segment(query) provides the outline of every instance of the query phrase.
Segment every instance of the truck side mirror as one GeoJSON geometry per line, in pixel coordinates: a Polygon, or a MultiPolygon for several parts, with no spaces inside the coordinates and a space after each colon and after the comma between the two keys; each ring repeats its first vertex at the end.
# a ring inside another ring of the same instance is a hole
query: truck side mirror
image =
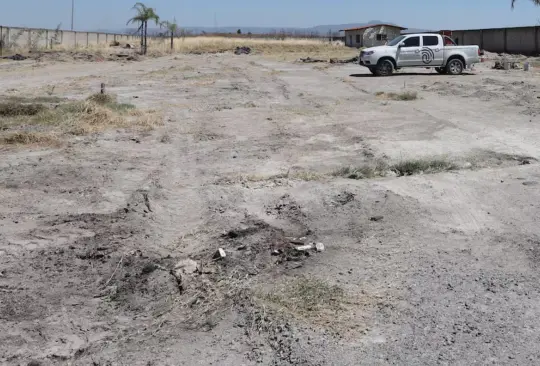
{"type": "Polygon", "coordinates": [[[398,46],[400,47],[404,47],[405,46],[405,42],[400,42],[398,46]]]}

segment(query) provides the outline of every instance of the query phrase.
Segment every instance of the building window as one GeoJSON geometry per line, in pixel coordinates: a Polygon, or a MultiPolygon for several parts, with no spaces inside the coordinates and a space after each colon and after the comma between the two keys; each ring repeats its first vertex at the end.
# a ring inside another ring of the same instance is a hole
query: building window
{"type": "Polygon", "coordinates": [[[361,42],[360,35],[356,35],[356,43],[359,44],[361,42]]]}
{"type": "Polygon", "coordinates": [[[377,34],[376,39],[379,41],[386,41],[387,39],[387,34],[377,34]]]}

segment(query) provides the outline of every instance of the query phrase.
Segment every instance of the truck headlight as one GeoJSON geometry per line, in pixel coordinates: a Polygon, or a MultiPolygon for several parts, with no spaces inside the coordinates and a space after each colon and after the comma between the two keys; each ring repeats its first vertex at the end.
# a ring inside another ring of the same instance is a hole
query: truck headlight
{"type": "Polygon", "coordinates": [[[367,51],[363,52],[363,55],[368,56],[374,54],[374,51],[367,51]]]}

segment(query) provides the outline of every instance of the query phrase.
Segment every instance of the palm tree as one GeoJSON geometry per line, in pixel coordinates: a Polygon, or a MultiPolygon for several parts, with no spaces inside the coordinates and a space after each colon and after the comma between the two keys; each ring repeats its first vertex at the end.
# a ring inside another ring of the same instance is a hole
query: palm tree
{"type": "Polygon", "coordinates": [[[137,2],[132,9],[137,11],[137,15],[129,20],[127,23],[128,25],[132,23],[140,23],[138,30],[141,34],[141,45],[142,53],[145,54],[147,53],[147,38],[148,22],[152,20],[155,21],[156,25],[159,25],[159,17],[153,8],[150,8],[140,2],[137,2]]]}
{"type": "MultiPolygon", "coordinates": [[[[535,5],[540,6],[540,0],[531,0],[535,5]]],[[[517,0],[511,0],[511,7],[514,8],[514,6],[517,0]]]]}
{"type": "Polygon", "coordinates": [[[174,18],[172,22],[168,21],[165,21],[161,23],[161,27],[166,28],[167,30],[170,34],[171,40],[170,38],[171,42],[170,48],[171,46],[171,53],[174,48],[174,38],[177,34],[179,28],[176,19],[174,18]]]}

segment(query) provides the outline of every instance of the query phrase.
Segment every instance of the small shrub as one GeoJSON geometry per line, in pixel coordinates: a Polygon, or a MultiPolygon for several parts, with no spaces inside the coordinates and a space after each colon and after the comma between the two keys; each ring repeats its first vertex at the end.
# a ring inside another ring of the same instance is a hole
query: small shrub
{"type": "Polygon", "coordinates": [[[391,100],[402,101],[407,101],[416,100],[418,97],[417,92],[413,91],[407,91],[399,93],[387,92],[379,92],[375,93],[376,96],[382,98],[391,100]]]}
{"type": "Polygon", "coordinates": [[[105,105],[109,104],[116,103],[116,96],[110,95],[112,94],[102,93],[97,93],[88,97],[87,100],[101,105],[105,105]]]}
{"type": "Polygon", "coordinates": [[[400,162],[391,166],[390,169],[394,172],[399,176],[408,176],[418,174],[427,174],[440,172],[445,171],[453,170],[459,168],[455,164],[442,159],[437,159],[425,160],[420,159],[416,160],[408,160],[400,162]]]}
{"type": "Polygon", "coordinates": [[[0,106],[0,116],[3,117],[29,116],[34,116],[48,108],[42,104],[33,104],[11,103],[2,103],[0,106]]]}
{"type": "Polygon", "coordinates": [[[277,287],[270,293],[265,296],[267,300],[297,315],[312,316],[325,310],[337,311],[341,310],[341,303],[344,302],[345,294],[344,290],[340,287],[335,285],[331,285],[322,280],[313,278],[301,277],[301,278],[277,287]]]}
{"type": "Polygon", "coordinates": [[[0,141],[2,144],[13,145],[22,144],[20,145],[37,144],[41,144],[54,145],[58,144],[58,140],[54,136],[32,132],[17,132],[13,133],[1,138],[0,141]]]}

